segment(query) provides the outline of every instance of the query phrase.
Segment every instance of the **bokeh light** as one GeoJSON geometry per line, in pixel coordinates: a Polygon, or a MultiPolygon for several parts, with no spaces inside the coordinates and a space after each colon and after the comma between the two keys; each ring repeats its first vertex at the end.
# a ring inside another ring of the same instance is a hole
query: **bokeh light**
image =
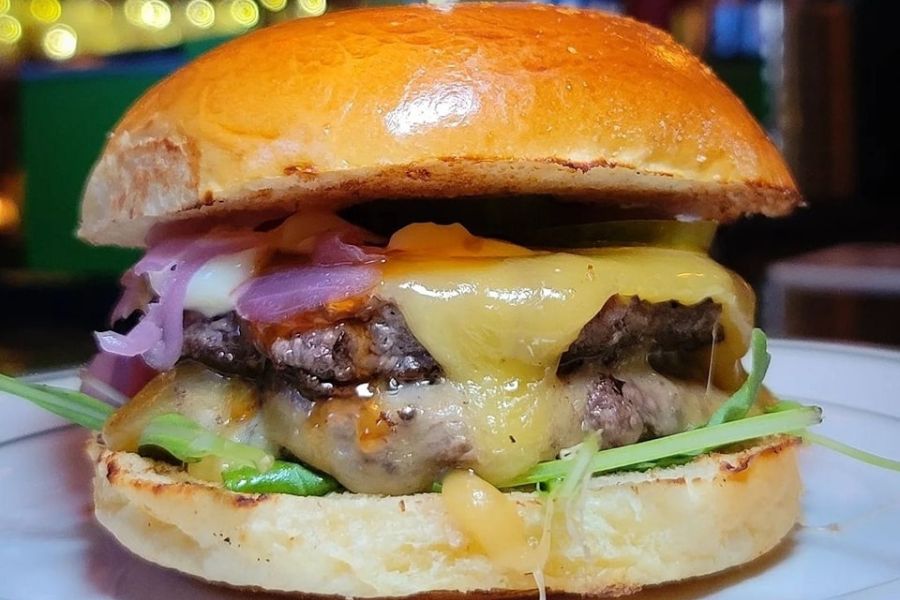
{"type": "Polygon", "coordinates": [[[187,5],[185,9],[186,16],[189,22],[196,27],[203,29],[207,29],[213,25],[215,21],[215,7],[207,0],[191,0],[187,5]]]}
{"type": "Polygon", "coordinates": [[[259,20],[259,9],[256,3],[252,0],[233,0],[230,7],[230,13],[235,22],[244,27],[251,27],[257,24],[259,20]]]}
{"type": "Polygon", "coordinates": [[[44,23],[52,23],[58,20],[62,13],[62,7],[59,0],[31,0],[30,7],[30,12],[35,19],[44,23]]]}
{"type": "Polygon", "coordinates": [[[14,230],[18,225],[20,221],[20,214],[19,207],[12,198],[0,194],[0,232],[7,230],[14,230]]]}
{"type": "Polygon", "coordinates": [[[283,10],[287,5],[287,0],[260,0],[262,5],[267,9],[273,12],[277,12],[283,10]]]}
{"type": "Polygon", "coordinates": [[[0,0],[0,30],[0,60],[28,58],[50,58],[61,61],[72,57],[105,56],[119,53],[171,48],[185,42],[239,35],[249,30],[289,18],[318,16],[326,12],[327,0],[0,0]],[[51,30],[56,24],[63,27],[51,30]]]}
{"type": "Polygon", "coordinates": [[[327,7],[326,0],[298,0],[299,9],[300,9],[301,16],[308,16],[313,17],[322,15],[325,11],[327,7]]]}
{"type": "Polygon", "coordinates": [[[161,30],[167,27],[171,21],[171,10],[168,4],[160,0],[144,0],[140,7],[140,15],[139,19],[141,24],[151,29],[161,30]]]}
{"type": "Polygon", "coordinates": [[[14,44],[20,40],[22,36],[22,26],[20,22],[10,15],[0,15],[0,43],[10,44],[14,44]]]}
{"type": "Polygon", "coordinates": [[[77,50],[78,38],[74,29],[67,25],[63,24],[56,24],[49,28],[44,34],[41,45],[46,55],[53,60],[65,60],[74,56],[77,50]]]}

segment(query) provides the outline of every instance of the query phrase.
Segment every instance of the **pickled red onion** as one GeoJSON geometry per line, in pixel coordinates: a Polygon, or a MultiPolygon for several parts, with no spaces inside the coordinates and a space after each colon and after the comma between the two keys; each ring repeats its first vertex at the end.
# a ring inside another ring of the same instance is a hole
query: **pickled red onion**
{"type": "Polygon", "coordinates": [[[364,295],[376,285],[380,278],[379,269],[369,265],[343,265],[339,266],[304,266],[288,268],[250,280],[239,292],[236,306],[238,315],[251,322],[267,324],[276,323],[303,312],[320,308],[328,304],[364,295]]]}
{"type": "MultiPolygon", "coordinates": [[[[95,333],[101,354],[126,358],[140,357],[149,368],[159,372],[170,369],[181,356],[183,340],[183,317],[185,296],[191,279],[202,266],[214,257],[266,245],[269,241],[267,234],[259,232],[238,232],[217,230],[201,237],[176,237],[160,240],[122,277],[123,293],[112,313],[113,320],[124,318],[136,311],[144,313],[138,323],[126,334],[109,331],[95,333]]],[[[241,317],[253,322],[274,323],[299,313],[364,294],[377,284],[380,272],[370,264],[384,259],[382,249],[354,244],[356,233],[349,231],[329,231],[318,236],[310,257],[312,265],[289,268],[250,280],[237,293],[237,312],[241,317]]]]}
{"type": "Polygon", "coordinates": [[[261,242],[262,233],[223,234],[219,232],[200,238],[176,238],[163,241],[150,249],[147,253],[121,280],[126,290],[113,312],[114,316],[122,317],[137,309],[145,312],[139,323],[126,335],[110,331],[96,333],[98,345],[102,351],[121,356],[142,356],[147,365],[158,371],[170,369],[181,355],[183,336],[183,321],[184,301],[188,285],[195,272],[214,256],[236,252],[256,246],[261,242]],[[135,286],[146,286],[148,281],[157,298],[142,308],[135,306],[136,299],[142,296],[134,290],[135,286]]]}
{"type": "Polygon", "coordinates": [[[349,241],[354,237],[353,232],[346,232],[334,231],[318,237],[312,253],[312,264],[323,266],[332,265],[357,265],[378,262],[384,260],[383,249],[367,246],[357,245],[349,241]]]}
{"type": "Polygon", "coordinates": [[[82,381],[81,391],[98,399],[114,405],[119,405],[136,394],[156,375],[156,371],[147,366],[145,362],[138,356],[132,357],[121,356],[101,351],[97,353],[81,374],[82,381]]]}

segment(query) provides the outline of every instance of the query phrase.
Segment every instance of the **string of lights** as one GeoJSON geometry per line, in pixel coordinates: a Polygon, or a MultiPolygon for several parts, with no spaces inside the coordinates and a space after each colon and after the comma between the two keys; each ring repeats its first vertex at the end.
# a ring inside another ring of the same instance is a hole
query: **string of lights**
{"type": "Polygon", "coordinates": [[[172,47],[184,42],[239,34],[260,25],[292,18],[322,15],[326,8],[326,0],[11,0],[0,0],[0,61],[14,61],[27,58],[44,58],[60,62],[80,57],[101,56],[126,52],[172,47]]]}

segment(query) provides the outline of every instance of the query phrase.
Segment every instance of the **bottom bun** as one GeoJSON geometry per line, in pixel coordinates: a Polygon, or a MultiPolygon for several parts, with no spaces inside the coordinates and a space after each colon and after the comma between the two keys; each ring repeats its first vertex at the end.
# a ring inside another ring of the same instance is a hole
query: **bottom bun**
{"type": "MultiPolygon", "coordinates": [[[[127,548],[147,560],[210,581],[241,587],[352,597],[392,597],[431,593],[488,591],[499,596],[536,589],[532,575],[510,572],[495,565],[451,523],[439,494],[429,493],[394,498],[342,492],[323,497],[239,494],[191,478],[177,468],[130,453],[110,452],[96,438],[88,448],[95,465],[94,494],[97,519],[127,548]]],[[[548,591],[603,596],[622,595],[646,586],[709,574],[751,561],[776,546],[798,520],[801,488],[796,461],[797,440],[780,436],[738,453],[706,455],[685,466],[591,478],[578,504],[579,519],[567,518],[566,510],[557,509],[552,520],[550,554],[543,573],[548,591]]],[[[540,533],[545,513],[541,494],[517,492],[511,494],[529,531],[540,533]]]]}

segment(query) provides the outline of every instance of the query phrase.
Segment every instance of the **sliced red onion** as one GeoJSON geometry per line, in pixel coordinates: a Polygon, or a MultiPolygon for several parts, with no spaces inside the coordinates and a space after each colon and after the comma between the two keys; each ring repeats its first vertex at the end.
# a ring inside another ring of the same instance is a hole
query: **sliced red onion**
{"type": "Polygon", "coordinates": [[[123,276],[120,281],[122,285],[123,289],[122,295],[112,311],[110,318],[111,324],[118,320],[127,318],[136,311],[144,309],[153,298],[153,293],[146,279],[135,274],[132,270],[128,270],[123,276]]]}
{"type": "Polygon", "coordinates": [[[122,334],[112,331],[96,332],[95,336],[99,348],[104,352],[120,356],[131,357],[142,355],[154,348],[162,338],[162,331],[154,314],[159,308],[159,304],[155,303],[150,305],[147,313],[137,325],[127,334],[122,334]]]}
{"type": "Polygon", "coordinates": [[[158,373],[146,365],[140,356],[130,357],[121,356],[101,351],[91,361],[81,375],[82,380],[81,391],[98,399],[114,405],[120,405],[132,397],[146,385],[158,373]]]}
{"type": "Polygon", "coordinates": [[[346,232],[334,231],[321,236],[317,239],[313,250],[312,259],[313,264],[322,266],[335,265],[354,265],[378,262],[384,260],[384,252],[378,248],[358,245],[348,242],[354,232],[346,232]]]}
{"type": "MultiPolygon", "coordinates": [[[[201,237],[175,237],[159,240],[122,278],[123,294],[113,311],[113,319],[125,318],[137,309],[145,313],[137,325],[126,335],[108,331],[95,334],[102,352],[123,357],[141,357],[147,366],[157,371],[169,370],[181,355],[183,340],[183,317],[185,297],[191,278],[207,262],[218,255],[234,253],[266,244],[266,233],[217,230],[201,237]]],[[[383,253],[378,249],[349,243],[357,240],[352,231],[337,231],[319,236],[311,258],[315,266],[291,268],[249,281],[238,293],[237,309],[241,316],[254,322],[273,323],[304,311],[320,308],[329,303],[364,294],[378,282],[379,272],[367,264],[383,260],[383,253]]]]}
{"type": "Polygon", "coordinates": [[[280,322],[300,313],[324,307],[328,304],[363,295],[372,289],[380,279],[379,269],[369,265],[307,266],[289,268],[253,279],[238,290],[237,311],[240,316],[248,321],[267,324],[280,322]]]}
{"type": "Polygon", "coordinates": [[[145,255],[121,280],[126,287],[121,299],[114,310],[114,315],[130,314],[134,302],[139,293],[133,290],[133,286],[150,284],[158,299],[145,306],[143,319],[127,334],[123,335],[112,332],[101,332],[97,334],[98,343],[103,351],[122,356],[142,356],[147,365],[158,371],[163,371],[172,367],[181,355],[183,339],[183,316],[185,295],[192,276],[204,264],[218,255],[246,250],[262,243],[263,234],[216,232],[208,236],[199,238],[179,238],[164,240],[150,249],[145,255]]]}
{"type": "Polygon", "coordinates": [[[111,317],[113,321],[127,317],[137,310],[144,310],[153,298],[153,291],[159,294],[159,290],[154,290],[150,283],[148,276],[153,275],[161,276],[166,269],[170,269],[177,262],[178,258],[187,252],[192,240],[188,238],[177,238],[170,240],[165,240],[149,249],[145,254],[132,268],[125,272],[120,281],[123,288],[122,296],[114,308],[111,317]]]}

